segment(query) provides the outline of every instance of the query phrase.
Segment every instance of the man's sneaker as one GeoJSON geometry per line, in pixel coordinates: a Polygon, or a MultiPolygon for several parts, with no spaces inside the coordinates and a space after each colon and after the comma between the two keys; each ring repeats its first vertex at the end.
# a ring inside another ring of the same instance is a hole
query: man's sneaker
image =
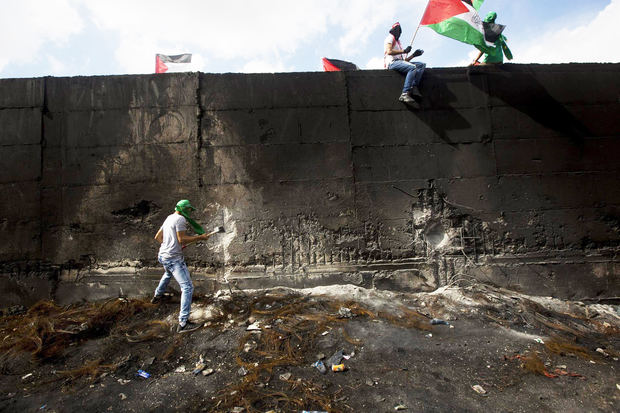
{"type": "Polygon", "coordinates": [[[422,95],[417,86],[413,86],[411,90],[410,88],[409,94],[413,97],[423,98],[422,97],[422,95]]]}
{"type": "Polygon", "coordinates": [[[399,102],[400,101],[404,103],[413,103],[416,101],[407,93],[402,93],[399,98],[399,102]]]}
{"type": "Polygon", "coordinates": [[[177,327],[177,333],[185,333],[197,330],[203,326],[204,325],[190,322],[185,322],[187,323],[183,326],[182,327],[180,323],[177,327]]]}
{"type": "Polygon", "coordinates": [[[163,296],[153,296],[150,302],[153,304],[158,304],[162,302],[163,298],[163,296]]]}
{"type": "Polygon", "coordinates": [[[399,102],[400,101],[415,109],[419,109],[420,107],[418,103],[407,93],[403,93],[399,98],[399,102]]]}

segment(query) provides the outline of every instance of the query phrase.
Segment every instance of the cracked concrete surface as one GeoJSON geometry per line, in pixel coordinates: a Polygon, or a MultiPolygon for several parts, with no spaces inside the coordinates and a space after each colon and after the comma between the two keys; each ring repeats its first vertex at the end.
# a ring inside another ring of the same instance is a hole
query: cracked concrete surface
{"type": "Polygon", "coordinates": [[[428,69],[422,87],[425,98],[421,112],[408,112],[393,96],[403,79],[387,70],[339,73],[241,74],[185,74],[0,80],[1,157],[0,188],[9,196],[0,201],[0,235],[11,240],[0,247],[0,290],[7,304],[30,304],[44,297],[66,302],[145,293],[152,290],[160,274],[151,237],[179,198],[190,198],[199,208],[195,215],[204,226],[227,225],[226,249],[214,242],[189,248],[186,255],[199,291],[215,291],[224,277],[244,288],[283,286],[299,287],[346,283],[389,290],[428,291],[460,281],[481,281],[527,293],[577,299],[612,299],[618,296],[619,190],[618,64],[573,64],[569,65],[506,65],[496,68],[428,69]],[[605,88],[584,88],[594,79],[605,88]]]}

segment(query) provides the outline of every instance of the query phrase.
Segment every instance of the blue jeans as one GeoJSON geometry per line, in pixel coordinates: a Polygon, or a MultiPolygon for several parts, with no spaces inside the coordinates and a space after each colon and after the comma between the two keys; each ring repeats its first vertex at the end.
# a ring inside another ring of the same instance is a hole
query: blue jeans
{"type": "Polygon", "coordinates": [[[402,93],[407,93],[415,86],[419,85],[426,66],[426,64],[421,62],[409,62],[402,60],[396,60],[391,62],[388,67],[390,70],[394,70],[406,76],[402,93]]]}
{"type": "Polygon", "coordinates": [[[193,291],[194,289],[187,266],[183,258],[173,259],[165,259],[160,256],[159,255],[158,260],[163,266],[165,271],[155,291],[155,296],[162,296],[165,292],[172,276],[173,276],[179,285],[181,290],[181,298],[179,318],[179,324],[185,324],[189,316],[190,312],[193,291]]]}

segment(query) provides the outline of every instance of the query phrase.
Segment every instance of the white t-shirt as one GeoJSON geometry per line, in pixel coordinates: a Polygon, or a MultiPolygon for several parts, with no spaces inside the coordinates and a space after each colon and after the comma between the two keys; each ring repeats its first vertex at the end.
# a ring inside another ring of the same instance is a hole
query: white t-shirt
{"type": "Polygon", "coordinates": [[[387,54],[388,47],[387,49],[388,44],[392,45],[392,49],[403,50],[400,41],[395,39],[395,37],[390,33],[386,38],[384,42],[384,68],[388,68],[389,64],[395,60],[403,60],[406,58],[406,54],[390,55],[387,54]]]}
{"type": "Polygon", "coordinates": [[[178,242],[177,232],[186,231],[187,229],[187,221],[182,215],[174,213],[166,218],[160,229],[163,231],[163,241],[159,250],[159,255],[164,259],[172,259],[183,258],[182,249],[182,245],[178,242]]]}

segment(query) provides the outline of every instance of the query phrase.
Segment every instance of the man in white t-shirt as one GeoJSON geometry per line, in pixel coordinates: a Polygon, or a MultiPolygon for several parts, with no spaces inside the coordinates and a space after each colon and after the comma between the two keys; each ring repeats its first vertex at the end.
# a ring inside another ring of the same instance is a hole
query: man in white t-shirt
{"type": "Polygon", "coordinates": [[[423,50],[417,50],[409,56],[408,55],[411,50],[411,45],[403,49],[399,40],[402,30],[398,21],[391,28],[387,37],[384,42],[384,67],[406,75],[403,90],[398,100],[412,107],[418,108],[420,107],[413,97],[420,98],[423,97],[418,89],[426,64],[421,62],[409,62],[412,58],[423,54],[423,50]]]}
{"type": "Polygon", "coordinates": [[[182,251],[183,247],[197,241],[208,239],[213,234],[206,234],[191,236],[186,233],[188,224],[186,217],[194,208],[188,200],[181,200],[176,204],[175,213],[168,216],[158,231],[154,238],[161,244],[158,255],[158,260],[163,266],[165,271],[156,290],[152,302],[157,304],[163,296],[172,277],[177,281],[181,290],[181,299],[179,317],[179,324],[176,332],[183,333],[198,329],[202,326],[188,321],[192,301],[193,285],[182,251]]]}

